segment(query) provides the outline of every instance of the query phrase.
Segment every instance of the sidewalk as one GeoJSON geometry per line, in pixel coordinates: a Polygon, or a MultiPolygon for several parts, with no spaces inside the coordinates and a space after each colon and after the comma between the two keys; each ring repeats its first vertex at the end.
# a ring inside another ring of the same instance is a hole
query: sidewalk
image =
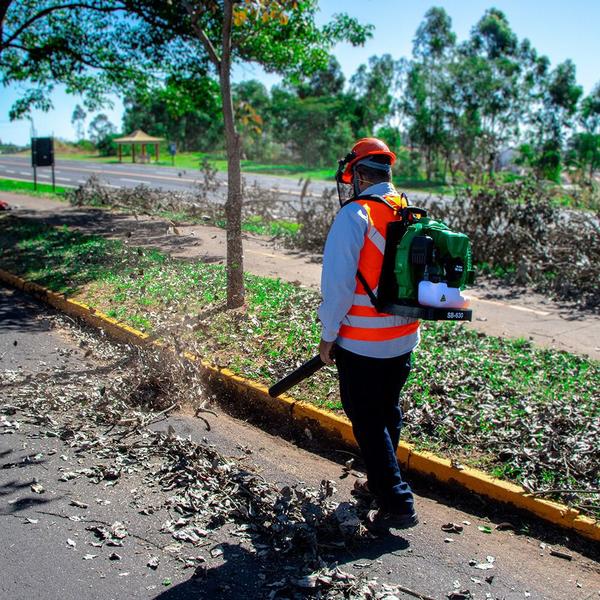
{"type": "MultiPolygon", "coordinates": [[[[545,299],[541,295],[487,284],[479,284],[470,294],[473,298],[474,321],[466,325],[489,335],[528,339],[540,346],[581,354],[600,361],[600,317],[545,299]]],[[[177,233],[164,219],[142,216],[138,217],[88,208],[74,208],[62,202],[8,193],[0,193],[0,198],[10,204],[18,215],[42,220],[51,224],[75,227],[85,232],[117,238],[134,245],[151,246],[183,259],[198,259],[209,262],[225,263],[225,230],[205,225],[177,226],[177,233]]],[[[310,256],[279,248],[267,239],[249,235],[244,235],[245,270],[257,275],[276,277],[318,289],[321,269],[320,256],[310,256]]]]}

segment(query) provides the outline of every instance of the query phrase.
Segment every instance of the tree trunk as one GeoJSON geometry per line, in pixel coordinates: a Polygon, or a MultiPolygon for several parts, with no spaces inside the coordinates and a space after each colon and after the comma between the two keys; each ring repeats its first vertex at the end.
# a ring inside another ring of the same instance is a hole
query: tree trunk
{"type": "Polygon", "coordinates": [[[232,0],[226,0],[223,33],[223,49],[220,67],[220,83],[223,105],[228,171],[228,192],[225,210],[227,222],[226,236],[227,242],[227,308],[236,308],[244,305],[245,297],[243,274],[243,251],[241,227],[242,211],[241,147],[240,138],[236,129],[231,89],[230,73],[231,67],[231,36],[232,0]]]}

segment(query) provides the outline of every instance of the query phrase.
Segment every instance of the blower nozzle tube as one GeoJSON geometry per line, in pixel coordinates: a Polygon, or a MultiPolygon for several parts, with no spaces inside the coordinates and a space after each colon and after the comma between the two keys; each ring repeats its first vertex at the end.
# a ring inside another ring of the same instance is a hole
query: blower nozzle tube
{"type": "Polygon", "coordinates": [[[271,397],[277,397],[313,374],[323,367],[325,363],[321,360],[320,355],[316,355],[311,359],[303,364],[295,370],[269,388],[268,392],[271,397]]]}

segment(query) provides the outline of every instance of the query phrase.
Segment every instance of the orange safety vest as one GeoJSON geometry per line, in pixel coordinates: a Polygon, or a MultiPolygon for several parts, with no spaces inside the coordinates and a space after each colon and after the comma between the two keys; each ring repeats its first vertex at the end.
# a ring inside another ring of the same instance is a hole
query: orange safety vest
{"type": "MultiPolygon", "coordinates": [[[[357,277],[353,303],[342,323],[339,332],[339,337],[363,341],[386,341],[413,334],[419,329],[419,320],[406,324],[406,318],[378,312],[363,285],[357,277]]],[[[359,257],[358,268],[371,289],[377,296],[377,288],[383,264],[387,228],[387,224],[398,219],[398,210],[407,206],[405,198],[398,195],[391,194],[383,196],[385,200],[396,208],[394,210],[380,200],[360,199],[353,201],[364,207],[368,217],[368,227],[364,244],[359,257]]]]}

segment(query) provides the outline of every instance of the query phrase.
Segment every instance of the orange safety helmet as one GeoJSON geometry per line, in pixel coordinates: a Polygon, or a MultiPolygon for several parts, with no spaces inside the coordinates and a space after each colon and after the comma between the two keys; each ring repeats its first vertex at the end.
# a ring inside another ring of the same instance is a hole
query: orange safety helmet
{"type": "Polygon", "coordinates": [[[353,167],[357,162],[374,155],[384,155],[390,157],[390,164],[393,165],[397,157],[382,140],[371,137],[361,139],[356,142],[351,151],[344,159],[340,161],[338,173],[338,179],[341,183],[352,184],[353,167]]]}

